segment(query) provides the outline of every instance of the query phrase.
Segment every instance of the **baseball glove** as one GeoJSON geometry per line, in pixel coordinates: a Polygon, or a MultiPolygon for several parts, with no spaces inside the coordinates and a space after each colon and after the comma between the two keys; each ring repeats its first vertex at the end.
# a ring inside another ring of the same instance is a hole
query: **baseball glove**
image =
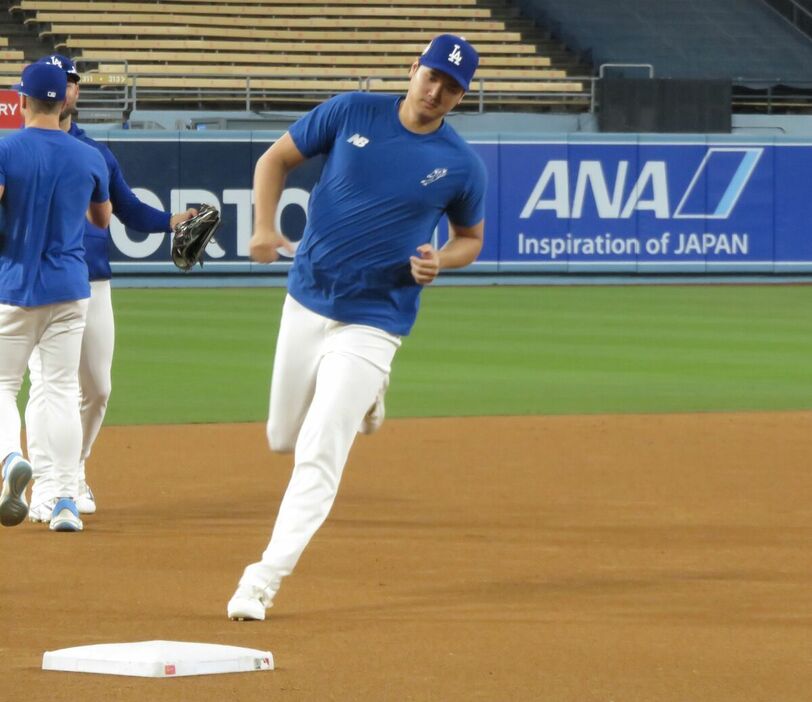
{"type": "Polygon", "coordinates": [[[190,271],[198,261],[203,266],[202,257],[204,251],[220,224],[220,212],[210,205],[202,204],[197,215],[179,224],[174,228],[171,251],[174,264],[183,271],[190,271]]]}

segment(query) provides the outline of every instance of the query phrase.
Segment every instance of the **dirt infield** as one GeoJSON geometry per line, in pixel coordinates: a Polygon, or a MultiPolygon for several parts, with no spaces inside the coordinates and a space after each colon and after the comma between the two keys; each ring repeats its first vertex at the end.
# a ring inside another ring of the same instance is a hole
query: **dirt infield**
{"type": "Polygon", "coordinates": [[[662,702],[770,700],[808,702],[812,688],[812,413],[392,420],[375,436],[358,438],[333,513],[283,587],[265,623],[229,623],[224,608],[243,566],[263,550],[289,473],[289,458],[268,454],[261,425],[105,428],[93,456],[91,478],[100,506],[82,534],[55,534],[33,523],[0,532],[0,699],[57,702],[258,700],[482,700],[662,702]],[[276,672],[159,680],[41,672],[42,652],[69,646],[157,639],[221,643],[272,650],[276,672]]]}

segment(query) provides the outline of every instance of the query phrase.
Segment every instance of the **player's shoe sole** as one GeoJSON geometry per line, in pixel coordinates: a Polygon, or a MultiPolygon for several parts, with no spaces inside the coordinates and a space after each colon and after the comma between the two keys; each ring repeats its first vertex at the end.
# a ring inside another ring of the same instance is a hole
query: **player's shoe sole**
{"type": "Polygon", "coordinates": [[[3,469],[3,480],[2,493],[0,493],[0,524],[7,527],[15,526],[24,521],[28,513],[28,506],[25,500],[25,490],[32,477],[32,466],[18,454],[14,454],[7,459],[3,469]]]}
{"type": "Polygon", "coordinates": [[[228,618],[234,621],[264,621],[266,610],[260,601],[255,599],[237,598],[233,598],[229,601],[228,608],[228,618]]]}

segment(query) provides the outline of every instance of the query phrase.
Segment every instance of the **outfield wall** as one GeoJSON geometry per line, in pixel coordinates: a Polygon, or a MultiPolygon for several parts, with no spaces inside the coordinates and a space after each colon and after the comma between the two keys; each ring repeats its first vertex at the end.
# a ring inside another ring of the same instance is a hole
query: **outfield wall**
{"type": "MultiPolygon", "coordinates": [[[[486,274],[523,273],[581,274],[586,273],[788,274],[812,272],[812,201],[808,185],[812,167],[812,138],[575,134],[551,135],[535,138],[494,135],[468,138],[485,162],[490,178],[487,197],[486,242],[481,255],[470,271],[486,274]]],[[[223,211],[223,225],[207,252],[204,274],[285,273],[289,260],[262,267],[248,261],[248,243],[251,233],[253,167],[279,132],[138,132],[121,130],[93,134],[113,149],[132,188],[146,203],[176,211],[201,202],[212,203],[223,211]]],[[[169,236],[161,233],[145,234],[129,231],[116,221],[112,228],[114,272],[132,274],[174,272],[169,259],[169,236]]],[[[295,171],[288,180],[280,211],[282,229],[296,241],[302,234],[310,192],[322,163],[314,159],[295,171]]],[[[448,235],[443,221],[434,235],[440,245],[448,235]]]]}

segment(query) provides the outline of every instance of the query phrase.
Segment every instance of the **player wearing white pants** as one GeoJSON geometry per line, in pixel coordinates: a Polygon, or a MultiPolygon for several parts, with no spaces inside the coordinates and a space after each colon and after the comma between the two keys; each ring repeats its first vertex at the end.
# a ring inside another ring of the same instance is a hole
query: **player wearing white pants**
{"type": "MultiPolygon", "coordinates": [[[[81,352],[78,370],[82,443],[79,461],[77,506],[82,514],[95,512],[95,503],[85,497],[89,491],[86,484],[85,465],[102,425],[111,391],[111,374],[115,337],[114,321],[110,280],[97,280],[90,283],[91,295],[87,309],[87,320],[81,342],[81,352]]],[[[28,365],[31,383],[31,389],[25,415],[28,454],[33,466],[34,487],[31,497],[32,516],[40,511],[40,505],[49,504],[60,494],[56,480],[52,454],[46,442],[46,417],[47,395],[43,388],[52,386],[43,380],[41,353],[38,346],[31,355],[28,365]]]]}
{"type": "Polygon", "coordinates": [[[294,467],[269,543],[259,562],[247,566],[226,609],[230,619],[263,619],[284,577],[291,573],[303,551],[331,509],[356,432],[370,433],[383,420],[383,399],[394,354],[415,323],[422,286],[432,283],[442,269],[468,266],[480,252],[483,240],[486,175],[483,162],[443,118],[461,101],[478,64],[478,54],[464,39],[449,34],[436,37],[410,69],[410,86],[406,97],[353,93],[332,98],[305,115],[260,157],[255,170],[255,223],[249,248],[252,259],[263,263],[276,260],[279,247],[293,248],[279,230],[278,206],[287,174],[306,159],[320,154],[326,156],[320,179],[310,196],[307,224],[288,276],[288,289],[275,356],[267,435],[272,451],[294,450],[294,467]],[[449,219],[449,241],[438,251],[430,241],[442,215],[449,219]]]}
{"type": "Polygon", "coordinates": [[[15,402],[30,355],[37,344],[40,348],[40,383],[47,391],[42,410],[42,441],[52,458],[55,501],[48,520],[51,531],[80,531],[83,527],[76,504],[81,433],[79,413],[78,368],[89,297],[88,268],[83,257],[83,237],[86,221],[106,228],[112,211],[107,184],[109,174],[102,157],[94,150],[63,133],[58,126],[61,110],[65,105],[67,79],[61,66],[36,63],[26,67],[17,88],[26,128],[0,141],[0,197],[7,216],[0,242],[0,456],[3,460],[3,486],[0,498],[0,524],[13,527],[29,513],[24,492],[33,470],[20,451],[20,418],[15,402]]]}
{"type": "Polygon", "coordinates": [[[51,474],[53,496],[75,496],[78,492],[78,467],[81,445],[81,427],[78,401],[79,392],[77,375],[88,301],[85,299],[40,307],[24,308],[0,304],[0,335],[4,340],[2,359],[0,363],[0,455],[4,456],[13,451],[20,451],[19,443],[21,426],[16,400],[29,357],[35,347],[39,346],[41,383],[49,388],[47,399],[42,401],[40,441],[47,445],[52,459],[51,474]]]}
{"type": "MultiPolygon", "coordinates": [[[[88,221],[85,225],[83,244],[91,295],[86,328],[83,340],[79,375],[81,399],[82,446],[79,479],[79,493],[76,498],[76,505],[80,513],[91,514],[96,511],[96,499],[87,483],[85,465],[103,422],[111,390],[111,373],[115,332],[110,290],[111,269],[109,255],[110,232],[107,226],[99,227],[88,221]]],[[[170,231],[177,224],[196,214],[196,209],[190,209],[175,215],[152,207],[139,200],[126,182],[114,154],[105,144],[95,141],[73,122],[79,91],[80,77],[72,60],[62,54],[50,54],[37,62],[62,68],[67,80],[66,99],[59,117],[59,127],[72,137],[99,152],[107,166],[109,192],[114,214],[124,225],[142,232],[170,231]]],[[[36,351],[30,361],[31,392],[26,414],[29,455],[33,463],[34,480],[29,518],[36,522],[47,522],[57,495],[51,469],[53,461],[43,437],[43,407],[49,387],[40,383],[40,362],[36,351]]]]}
{"type": "Polygon", "coordinates": [[[276,592],[282,578],[292,572],[303,550],[331,510],[350,449],[365,416],[388,379],[392,360],[401,343],[399,337],[369,326],[336,322],[310,311],[288,295],[285,300],[275,355],[267,432],[270,448],[277,452],[295,452],[295,467],[279,511],[269,544],[260,561],[247,567],[241,583],[276,592]]]}

